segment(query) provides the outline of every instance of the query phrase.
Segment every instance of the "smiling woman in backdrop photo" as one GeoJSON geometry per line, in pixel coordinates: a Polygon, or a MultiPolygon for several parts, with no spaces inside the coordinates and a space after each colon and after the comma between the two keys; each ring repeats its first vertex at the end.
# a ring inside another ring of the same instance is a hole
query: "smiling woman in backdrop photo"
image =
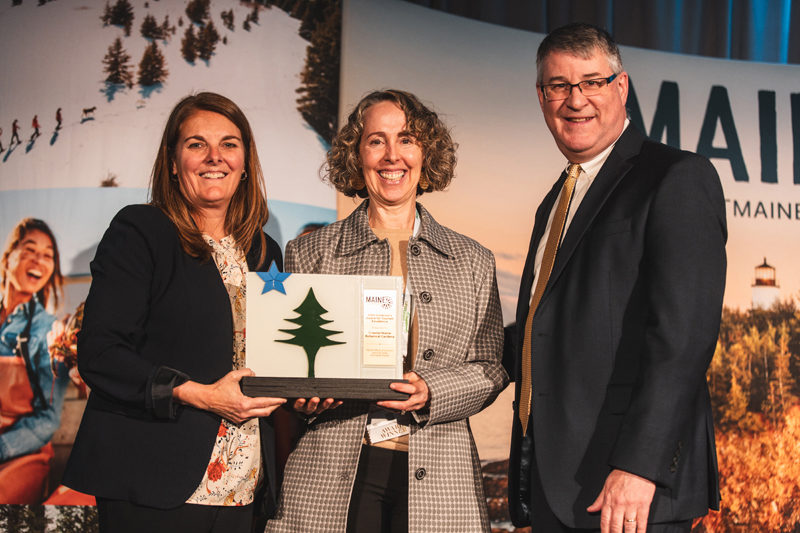
{"type": "Polygon", "coordinates": [[[12,231],[0,263],[0,278],[2,282],[2,299],[0,303],[0,504],[37,504],[43,500],[54,452],[50,441],[60,424],[64,396],[69,379],[66,366],[50,357],[47,340],[56,318],[45,309],[51,304],[57,307],[62,286],[58,246],[51,230],[43,220],[25,217],[12,231]]]}

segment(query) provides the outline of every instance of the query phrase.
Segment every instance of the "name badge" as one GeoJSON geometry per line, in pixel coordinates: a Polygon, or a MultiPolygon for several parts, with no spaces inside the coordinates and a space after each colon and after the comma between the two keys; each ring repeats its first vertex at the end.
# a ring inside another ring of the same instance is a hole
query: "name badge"
{"type": "Polygon", "coordinates": [[[368,443],[372,444],[409,434],[410,430],[408,422],[410,415],[406,414],[405,415],[374,407],[370,410],[369,419],[366,429],[366,438],[368,443]]]}
{"type": "Polygon", "coordinates": [[[405,435],[408,435],[410,431],[408,425],[401,424],[396,420],[383,420],[383,421],[371,424],[367,428],[367,441],[371,444],[373,444],[405,435]]]}

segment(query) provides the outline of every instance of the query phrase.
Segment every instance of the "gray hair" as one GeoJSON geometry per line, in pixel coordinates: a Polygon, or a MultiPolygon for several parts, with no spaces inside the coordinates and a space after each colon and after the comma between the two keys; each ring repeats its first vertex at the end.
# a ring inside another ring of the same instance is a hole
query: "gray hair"
{"type": "Polygon", "coordinates": [[[590,59],[598,48],[604,53],[614,74],[619,74],[623,69],[621,56],[618,47],[609,33],[603,29],[596,26],[584,23],[570,23],[554,30],[547,35],[538,48],[536,61],[537,69],[537,82],[542,83],[542,65],[547,56],[554,52],[566,52],[585,59],[590,59]]]}

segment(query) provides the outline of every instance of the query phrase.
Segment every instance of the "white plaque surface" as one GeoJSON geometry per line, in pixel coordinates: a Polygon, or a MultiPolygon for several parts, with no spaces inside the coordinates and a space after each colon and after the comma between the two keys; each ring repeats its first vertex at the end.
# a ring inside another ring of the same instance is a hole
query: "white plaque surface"
{"type": "Polygon", "coordinates": [[[353,378],[397,379],[402,377],[402,353],[399,349],[402,305],[402,276],[357,276],[281,273],[272,267],[269,272],[252,272],[247,274],[247,296],[246,355],[247,365],[258,377],[353,378]]]}

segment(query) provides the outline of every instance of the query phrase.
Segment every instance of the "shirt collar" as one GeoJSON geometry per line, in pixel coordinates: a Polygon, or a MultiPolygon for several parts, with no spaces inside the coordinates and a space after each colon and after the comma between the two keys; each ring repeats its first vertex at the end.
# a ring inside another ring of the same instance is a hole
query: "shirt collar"
{"type": "MultiPolygon", "coordinates": [[[[595,178],[606,161],[617,142],[621,136],[630,124],[630,120],[626,118],[623,127],[623,128],[616,140],[594,158],[587,162],[581,163],[581,168],[588,178],[590,182],[595,178]]],[[[569,167],[569,161],[567,167],[569,167]]]]}
{"type": "MultiPolygon", "coordinates": [[[[39,301],[37,296],[33,296],[28,302],[23,302],[19,304],[12,310],[8,314],[6,320],[9,320],[14,317],[28,318],[28,306],[32,304],[33,314],[34,316],[45,309],[44,307],[39,301]]],[[[0,302],[3,296],[0,292],[0,302]]]]}
{"type": "Polygon", "coordinates": [[[224,252],[230,249],[234,249],[236,245],[235,241],[232,235],[228,235],[224,237],[218,242],[212,237],[209,235],[204,233],[203,236],[209,246],[216,252],[224,252]]]}
{"type": "MultiPolygon", "coordinates": [[[[340,253],[345,256],[357,251],[378,239],[369,225],[367,210],[369,200],[364,200],[352,214],[345,219],[344,223],[342,240],[340,244],[340,253]]],[[[434,248],[446,256],[452,256],[451,246],[444,230],[421,204],[417,203],[416,208],[420,218],[420,229],[416,238],[426,241],[434,248]]]]}

